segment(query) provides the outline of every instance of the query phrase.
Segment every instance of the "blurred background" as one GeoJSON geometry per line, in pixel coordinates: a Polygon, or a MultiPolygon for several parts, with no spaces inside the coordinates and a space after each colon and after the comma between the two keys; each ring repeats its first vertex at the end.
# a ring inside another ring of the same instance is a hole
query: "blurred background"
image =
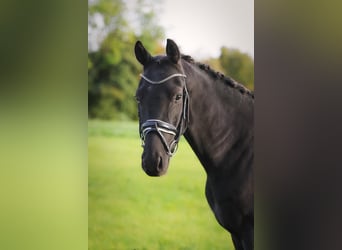
{"type": "MultiPolygon", "coordinates": [[[[138,37],[142,35],[137,27],[145,27],[134,17],[136,2],[124,1],[109,21],[101,20],[99,13],[115,10],[117,1],[109,1],[102,7],[94,7],[99,1],[35,0],[23,1],[0,1],[0,26],[2,31],[0,41],[1,120],[0,125],[0,182],[1,188],[0,225],[0,249],[52,250],[101,249],[226,249],[230,246],[228,234],[216,223],[204,197],[205,174],[187,144],[182,141],[178,153],[172,160],[168,174],[160,179],[151,179],[140,170],[140,158],[141,150],[136,121],[124,112],[115,111],[112,118],[89,118],[88,105],[89,83],[96,83],[100,94],[100,86],[114,86],[125,81],[87,80],[91,69],[108,68],[107,75],[118,67],[118,61],[105,64],[112,55],[99,52],[114,49],[104,43],[115,29],[114,20],[124,13],[126,25],[124,32],[113,36],[121,47],[115,55],[125,54],[134,65],[133,50],[134,39],[126,34],[138,37]],[[92,29],[98,30],[99,35],[93,35],[97,45],[88,42],[92,29]],[[98,65],[90,59],[90,54],[98,55],[98,65]],[[112,21],[111,29],[101,29],[112,21]],[[97,15],[97,21],[92,21],[91,15],[97,15]]],[[[335,248],[330,245],[340,241],[341,209],[340,181],[341,117],[341,60],[342,56],[341,1],[264,1],[255,2],[255,67],[258,100],[256,104],[256,177],[259,190],[257,213],[265,215],[256,217],[256,231],[266,244],[273,243],[277,246],[266,247],[258,245],[260,249],[341,249],[341,244],[335,248]],[[260,198],[260,185],[266,196],[260,198]],[[307,247],[298,243],[300,238],[307,247]]],[[[162,48],[167,37],[174,39],[185,53],[201,61],[220,56],[222,46],[253,57],[253,3],[246,0],[177,1],[151,2],[149,7],[136,9],[147,14],[151,8],[157,21],[151,23],[162,26],[162,37],[152,42],[150,50],[155,42],[162,48]]],[[[141,67],[137,65],[136,72],[140,73],[141,67]]]]}
{"type": "Polygon", "coordinates": [[[134,54],[134,43],[140,39],[152,55],[165,53],[166,38],[171,38],[179,45],[182,53],[190,55],[196,59],[211,65],[214,69],[230,76],[250,89],[254,89],[253,32],[253,17],[254,6],[252,0],[232,1],[215,0],[210,2],[182,1],[160,0],[155,1],[147,0],[89,0],[88,23],[88,113],[91,119],[95,118],[109,120],[137,120],[137,114],[135,101],[133,97],[139,80],[139,74],[143,68],[136,60],[134,54]],[[215,15],[215,19],[206,17],[215,15]]]}
{"type": "Polygon", "coordinates": [[[177,154],[171,161],[168,172],[165,176],[158,178],[151,178],[142,171],[140,162],[142,150],[138,130],[137,104],[134,97],[142,67],[137,61],[134,54],[135,41],[140,40],[152,55],[165,54],[166,38],[172,38],[178,45],[182,53],[189,55],[243,84],[250,89],[254,89],[253,2],[249,0],[237,1],[216,0],[208,2],[169,0],[88,0],[88,15],[88,210],[88,249],[233,249],[230,236],[217,222],[207,203],[204,193],[206,175],[201,165],[185,140],[181,139],[177,154]]]}

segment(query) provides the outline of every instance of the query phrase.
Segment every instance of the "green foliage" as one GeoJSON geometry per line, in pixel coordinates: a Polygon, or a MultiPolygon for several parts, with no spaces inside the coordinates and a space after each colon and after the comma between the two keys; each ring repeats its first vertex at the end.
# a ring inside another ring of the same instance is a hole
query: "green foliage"
{"type": "Polygon", "coordinates": [[[217,222],[207,203],[204,193],[205,179],[205,172],[191,149],[185,141],[181,140],[179,150],[170,163],[168,172],[164,177],[153,178],[146,175],[141,168],[141,149],[137,122],[116,122],[95,120],[88,123],[88,153],[89,161],[88,184],[89,224],[88,237],[90,250],[101,249],[194,249],[198,250],[215,249],[234,249],[229,235],[217,222]]]}
{"type": "MultiPolygon", "coordinates": [[[[145,47],[153,54],[161,54],[165,52],[161,42],[164,37],[164,28],[158,25],[158,7],[162,1],[144,0],[132,0],[128,3],[133,4],[129,6],[127,1],[119,0],[90,0],[89,4],[88,19],[88,26],[102,31],[99,34],[101,42],[99,48],[95,51],[88,51],[88,114],[89,118],[96,118],[110,120],[114,119],[118,120],[137,119],[137,109],[135,101],[133,97],[139,81],[139,74],[142,68],[135,58],[133,49],[136,41],[139,40],[143,41],[145,47]],[[99,17],[103,22],[104,27],[99,27],[99,17]],[[104,38],[100,37],[105,34],[104,38]]],[[[230,49],[223,47],[219,58],[214,58],[207,61],[212,67],[230,77],[243,84],[250,89],[254,89],[254,64],[253,60],[250,56],[235,49],[230,49]]]]}
{"type": "Polygon", "coordinates": [[[254,62],[252,58],[247,54],[243,53],[236,49],[230,49],[222,46],[221,50],[221,54],[218,59],[223,70],[223,73],[231,77],[240,83],[243,84],[250,89],[254,89],[254,62]]]}
{"type": "Polygon", "coordinates": [[[139,20],[139,25],[135,30],[129,26],[126,15],[128,11],[121,0],[110,1],[106,0],[99,0],[90,5],[89,9],[90,21],[90,25],[96,25],[95,14],[99,14],[103,16],[105,26],[103,30],[109,32],[101,43],[99,49],[88,53],[88,114],[90,118],[111,119],[137,119],[136,103],[133,97],[139,80],[138,76],[142,66],[136,61],[133,50],[135,42],[139,39],[143,40],[147,47],[152,53],[159,47],[158,42],[163,36],[163,29],[155,23],[155,14],[153,9],[140,8],[146,4],[143,0],[138,1],[134,14],[139,20]]]}
{"type": "Polygon", "coordinates": [[[88,14],[90,18],[88,20],[92,25],[96,25],[93,21],[92,17],[97,13],[97,14],[101,14],[104,20],[106,26],[114,25],[118,26],[122,24],[124,20],[122,14],[124,10],[125,6],[123,0],[93,0],[87,3],[89,4],[88,8],[88,14]]]}
{"type": "Polygon", "coordinates": [[[119,118],[122,114],[126,114],[129,119],[137,119],[135,101],[133,97],[138,81],[139,66],[134,57],[132,50],[136,39],[133,35],[124,37],[117,34],[118,32],[112,32],[103,42],[99,51],[88,54],[93,66],[88,72],[89,90],[89,116],[105,119],[110,119],[119,118]]]}

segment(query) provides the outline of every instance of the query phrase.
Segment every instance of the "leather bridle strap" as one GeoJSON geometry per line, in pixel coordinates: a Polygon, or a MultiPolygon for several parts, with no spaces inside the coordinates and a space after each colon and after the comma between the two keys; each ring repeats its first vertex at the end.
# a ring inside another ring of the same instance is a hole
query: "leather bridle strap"
{"type": "MultiPolygon", "coordinates": [[[[172,124],[156,119],[149,119],[144,122],[141,126],[140,131],[140,135],[142,142],[142,146],[144,146],[147,134],[154,131],[158,134],[167,152],[170,157],[174,155],[178,147],[178,142],[182,134],[186,129],[188,121],[188,117],[189,99],[187,88],[185,83],[184,90],[183,103],[183,107],[181,116],[181,120],[178,126],[179,130],[172,124]],[[172,134],[174,138],[169,145],[164,137],[163,133],[172,134]],[[181,131],[183,122],[185,122],[183,131],[181,131]]],[[[142,74],[141,73],[141,77],[146,81],[151,84],[160,84],[165,82],[175,77],[182,77],[186,78],[186,75],[178,73],[169,76],[159,81],[155,81],[151,80],[142,74]]]]}
{"type": "Polygon", "coordinates": [[[141,77],[148,82],[152,84],[160,84],[165,82],[171,79],[171,78],[178,77],[182,77],[186,78],[186,75],[178,73],[174,73],[176,74],[173,74],[159,81],[154,81],[149,79],[145,76],[142,74],[140,74],[141,77]]]}
{"type": "Polygon", "coordinates": [[[171,124],[160,120],[154,119],[150,119],[141,125],[141,134],[142,146],[144,146],[144,142],[146,137],[148,133],[153,132],[157,132],[160,137],[163,144],[169,156],[173,156],[173,155],[176,151],[177,148],[173,146],[178,144],[177,135],[177,128],[175,127],[171,124]],[[162,132],[165,133],[175,136],[175,137],[169,146],[162,132]]]}

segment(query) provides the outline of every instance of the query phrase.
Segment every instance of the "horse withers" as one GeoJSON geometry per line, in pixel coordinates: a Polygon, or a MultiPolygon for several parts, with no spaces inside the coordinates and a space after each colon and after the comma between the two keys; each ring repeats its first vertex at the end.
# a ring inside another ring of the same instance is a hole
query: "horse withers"
{"type": "Polygon", "coordinates": [[[232,79],[212,70],[208,65],[196,62],[189,56],[181,55],[178,47],[174,41],[167,39],[166,55],[151,56],[140,41],[136,42],[135,49],[136,58],[143,66],[143,71],[136,95],[138,106],[140,134],[144,148],[142,156],[142,167],[148,176],[160,176],[166,173],[168,168],[170,159],[176,152],[179,139],[183,134],[203,166],[207,175],[205,193],[209,204],[219,224],[230,232],[235,248],[239,250],[248,250],[253,249],[254,228],[253,169],[253,138],[254,94],[243,86],[232,79]]]}

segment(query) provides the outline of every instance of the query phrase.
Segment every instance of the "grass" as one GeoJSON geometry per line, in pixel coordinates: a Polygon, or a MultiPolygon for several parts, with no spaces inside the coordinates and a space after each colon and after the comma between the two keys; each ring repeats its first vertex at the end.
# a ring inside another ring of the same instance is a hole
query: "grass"
{"type": "Polygon", "coordinates": [[[140,167],[140,163],[142,150],[138,133],[138,122],[114,122],[88,121],[88,132],[89,174],[88,181],[89,227],[88,231],[89,237],[89,249],[94,250],[119,249],[153,250],[172,249],[186,250],[195,249],[233,249],[230,237],[226,231],[218,225],[208,205],[204,194],[205,178],[205,172],[185,140],[180,141],[179,149],[175,157],[171,160],[168,172],[165,176],[154,178],[147,176],[140,167]]]}

